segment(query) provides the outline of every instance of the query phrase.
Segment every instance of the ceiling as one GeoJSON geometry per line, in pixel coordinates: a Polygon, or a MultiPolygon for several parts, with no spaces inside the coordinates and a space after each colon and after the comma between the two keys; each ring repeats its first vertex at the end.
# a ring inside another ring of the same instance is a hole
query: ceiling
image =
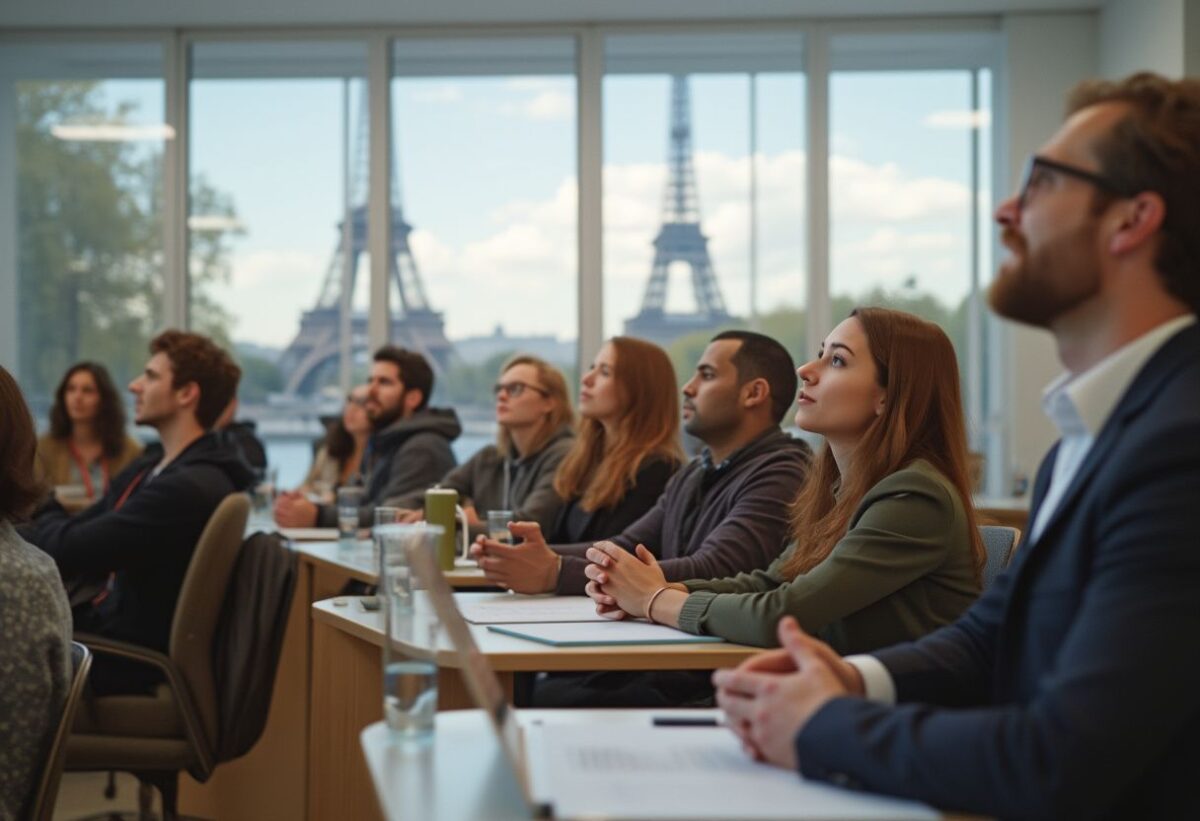
{"type": "Polygon", "coordinates": [[[262,0],[0,0],[0,27],[41,28],[149,27],[348,26],[377,23],[401,25],[481,25],[547,23],[754,20],[803,17],[849,19],[870,17],[971,16],[1023,12],[1079,11],[1101,8],[1106,0],[735,0],[496,0],[262,0]]]}

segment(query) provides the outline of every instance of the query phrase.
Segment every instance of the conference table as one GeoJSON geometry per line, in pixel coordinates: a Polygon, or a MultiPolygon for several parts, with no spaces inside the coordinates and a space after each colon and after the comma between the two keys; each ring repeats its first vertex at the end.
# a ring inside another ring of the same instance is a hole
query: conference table
{"type": "MultiPolygon", "coordinates": [[[[390,821],[473,821],[485,818],[491,821],[527,821],[532,817],[519,784],[483,709],[438,713],[433,738],[416,741],[396,739],[382,720],[363,729],[358,739],[370,774],[373,798],[377,803],[377,817],[390,821]]],[[[667,710],[623,709],[545,710],[529,709],[517,711],[517,720],[523,729],[536,724],[566,724],[644,727],[656,716],[718,718],[719,710],[667,710]]],[[[955,813],[942,816],[943,821],[983,821],[977,817],[955,813]]],[[[753,794],[746,794],[746,802],[753,801],[753,794]]]]}
{"type": "MultiPolygon", "coordinates": [[[[277,670],[269,713],[262,737],[244,757],[218,766],[209,781],[201,785],[185,774],[180,779],[179,807],[182,814],[228,821],[293,821],[308,817],[306,791],[297,787],[303,784],[309,768],[309,717],[311,713],[312,681],[313,602],[338,596],[351,581],[375,585],[377,578],[371,541],[359,540],[349,549],[339,544],[334,530],[309,529],[300,531],[282,531],[298,554],[298,575],[277,670]]],[[[445,575],[453,588],[484,589],[491,587],[480,569],[459,568],[445,575]]],[[[275,529],[264,521],[251,522],[246,533],[275,529]]]]}
{"type": "MultiPolygon", "coordinates": [[[[358,747],[358,737],[363,728],[382,719],[382,649],[385,642],[383,614],[362,609],[355,597],[340,597],[313,604],[312,709],[310,720],[309,819],[377,818],[378,812],[369,775],[358,747]]],[[[493,632],[481,624],[471,624],[472,637],[511,700],[516,674],[543,671],[641,670],[708,670],[734,666],[761,649],[724,642],[710,643],[613,646],[555,647],[493,632]]],[[[437,661],[439,711],[456,710],[475,707],[460,676],[458,658],[443,632],[436,647],[408,642],[394,643],[397,654],[437,661]]],[[[465,604],[493,594],[461,592],[454,594],[461,608],[465,604]]],[[[418,592],[417,610],[426,605],[418,592]]]]}

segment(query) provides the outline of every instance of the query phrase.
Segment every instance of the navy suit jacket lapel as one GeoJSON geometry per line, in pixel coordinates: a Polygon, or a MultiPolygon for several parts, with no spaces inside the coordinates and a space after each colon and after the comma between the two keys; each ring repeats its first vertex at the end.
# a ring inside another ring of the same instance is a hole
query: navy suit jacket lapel
{"type": "MultiPolygon", "coordinates": [[[[1053,532],[1098,471],[1103,462],[1110,456],[1122,432],[1132,419],[1142,412],[1159,391],[1160,384],[1188,359],[1200,338],[1200,325],[1194,324],[1168,340],[1140,370],[1119,400],[1095,439],[1084,460],[1037,539],[1031,540],[1027,548],[1032,551],[1044,537],[1053,532]]],[[[1031,509],[1029,528],[1034,523],[1037,510],[1044,499],[1045,488],[1040,497],[1035,496],[1037,504],[1031,509]]],[[[1058,447],[1057,443],[1047,458],[1048,466],[1052,468],[1051,458],[1057,458],[1058,447]]],[[[1050,470],[1046,470],[1045,487],[1049,486],[1050,470]]]]}

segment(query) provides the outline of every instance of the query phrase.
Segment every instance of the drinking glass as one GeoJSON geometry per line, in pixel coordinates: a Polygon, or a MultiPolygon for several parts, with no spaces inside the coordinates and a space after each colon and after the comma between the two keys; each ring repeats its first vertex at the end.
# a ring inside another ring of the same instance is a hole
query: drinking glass
{"type": "Polygon", "coordinates": [[[356,539],[359,521],[359,509],[362,504],[364,496],[364,490],[360,487],[340,487],[337,492],[337,514],[339,546],[344,549],[350,549],[354,547],[356,539]]]}
{"type": "Polygon", "coordinates": [[[257,481],[253,489],[251,518],[255,521],[265,525],[273,522],[273,509],[276,486],[277,468],[257,470],[257,481]]]}
{"type": "Polygon", "coordinates": [[[507,526],[514,519],[514,512],[510,510],[490,510],[487,515],[487,534],[490,539],[509,545],[513,544],[513,537],[507,526]]]}
{"type": "Polygon", "coordinates": [[[389,525],[399,523],[400,517],[404,512],[401,508],[381,506],[374,509],[374,525],[372,529],[372,565],[382,578],[383,568],[382,562],[383,554],[379,532],[380,528],[389,525]]]}
{"type": "Polygon", "coordinates": [[[434,608],[427,598],[418,593],[429,585],[412,562],[411,556],[416,550],[429,554],[428,566],[437,567],[436,555],[443,528],[424,523],[379,525],[376,529],[382,554],[381,591],[385,598],[386,639],[383,650],[383,667],[384,715],[393,735],[402,739],[426,739],[433,731],[437,702],[437,668],[435,660],[439,625],[434,608]],[[400,650],[398,643],[412,648],[411,652],[400,650]]]}

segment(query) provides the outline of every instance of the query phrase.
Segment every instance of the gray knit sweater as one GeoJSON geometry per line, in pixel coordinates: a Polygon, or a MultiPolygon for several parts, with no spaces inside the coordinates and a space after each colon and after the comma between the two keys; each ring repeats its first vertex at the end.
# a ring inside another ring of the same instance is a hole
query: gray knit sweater
{"type": "Polygon", "coordinates": [[[27,818],[28,804],[65,701],[71,674],[70,645],[72,630],[71,615],[63,584],[53,559],[23,540],[8,521],[0,521],[0,820],[27,818]]]}

